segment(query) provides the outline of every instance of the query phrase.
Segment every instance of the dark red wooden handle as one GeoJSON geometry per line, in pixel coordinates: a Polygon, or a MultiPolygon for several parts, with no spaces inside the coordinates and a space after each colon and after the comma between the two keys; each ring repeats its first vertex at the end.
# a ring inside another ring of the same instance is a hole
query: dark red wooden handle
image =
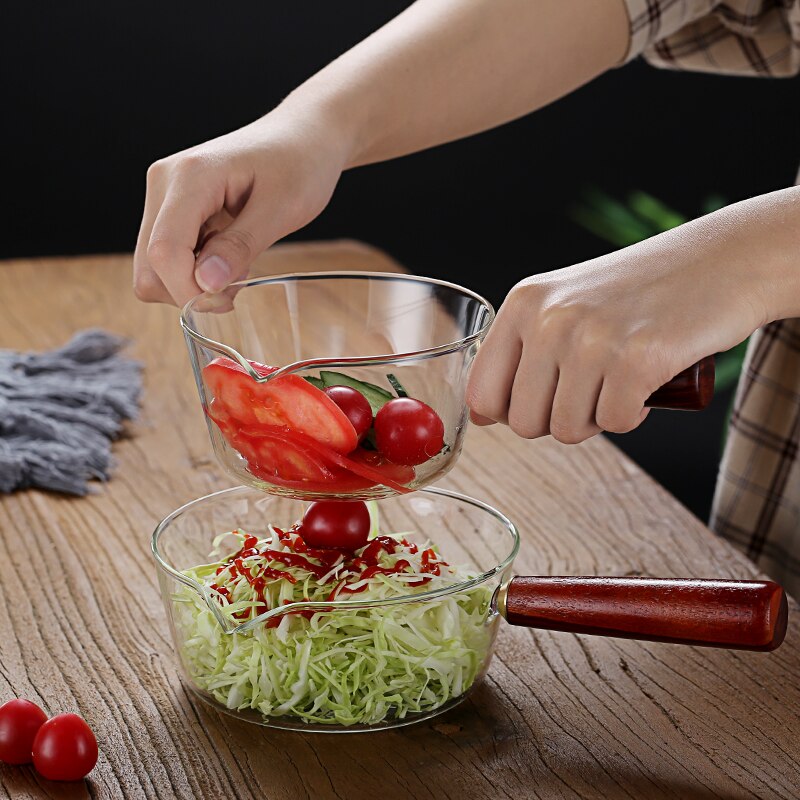
{"type": "Polygon", "coordinates": [[[515,577],[498,597],[498,609],[511,624],[552,630],[686,644],[766,651],[777,648],[784,639],[788,615],[787,600],[782,588],[771,581],[687,580],[623,577],[515,577]]]}
{"type": "Polygon", "coordinates": [[[645,403],[646,407],[680,410],[702,410],[709,404],[713,396],[715,376],[714,356],[708,356],[681,372],[666,384],[654,392],[645,403]]]}

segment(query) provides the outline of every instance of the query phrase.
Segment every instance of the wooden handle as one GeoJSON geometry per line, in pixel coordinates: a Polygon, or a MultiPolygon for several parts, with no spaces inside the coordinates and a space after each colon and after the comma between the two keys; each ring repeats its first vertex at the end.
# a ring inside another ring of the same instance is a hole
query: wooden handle
{"type": "Polygon", "coordinates": [[[645,407],[679,410],[702,410],[709,404],[713,396],[715,376],[714,356],[708,356],[681,372],[651,395],[645,403],[645,407]]]}
{"type": "Polygon", "coordinates": [[[684,644],[767,651],[777,648],[784,639],[788,616],[786,595],[780,586],[770,581],[703,580],[684,580],[624,577],[515,577],[498,596],[497,607],[510,624],[552,630],[684,644]]]}

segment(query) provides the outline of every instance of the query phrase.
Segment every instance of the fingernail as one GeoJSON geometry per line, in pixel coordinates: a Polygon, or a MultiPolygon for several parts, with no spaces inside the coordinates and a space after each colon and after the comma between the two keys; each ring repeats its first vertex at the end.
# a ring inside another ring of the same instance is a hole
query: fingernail
{"type": "Polygon", "coordinates": [[[232,276],[232,270],[229,264],[219,256],[215,255],[210,255],[197,265],[195,273],[196,280],[198,284],[204,291],[213,293],[218,292],[227,287],[231,280],[232,276]]]}

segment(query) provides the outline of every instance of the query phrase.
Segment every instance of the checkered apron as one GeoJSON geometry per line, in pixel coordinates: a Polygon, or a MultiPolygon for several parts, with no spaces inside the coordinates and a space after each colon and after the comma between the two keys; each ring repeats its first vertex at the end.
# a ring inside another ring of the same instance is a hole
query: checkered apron
{"type": "MultiPolygon", "coordinates": [[[[800,319],[786,319],[769,324],[752,335],[736,395],[726,446],[720,468],[710,522],[711,528],[737,546],[795,596],[800,596],[800,405],[800,319]]],[[[800,72],[800,0],[625,0],[630,20],[630,44],[626,62],[640,54],[657,67],[767,77],[789,77],[800,72]]]]}

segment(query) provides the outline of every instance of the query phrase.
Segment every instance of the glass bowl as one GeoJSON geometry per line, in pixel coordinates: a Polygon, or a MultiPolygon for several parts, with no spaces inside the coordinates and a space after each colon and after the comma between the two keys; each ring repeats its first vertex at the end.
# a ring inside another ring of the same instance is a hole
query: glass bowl
{"type": "Polygon", "coordinates": [[[490,663],[499,617],[494,604],[499,587],[505,586],[520,543],[516,528],[505,516],[482,502],[436,487],[378,502],[381,533],[401,532],[408,543],[422,545],[429,540],[438,548],[439,557],[460,570],[452,581],[444,568],[433,590],[420,586],[378,601],[358,594],[324,602],[292,602],[244,619],[230,612],[201,575],[187,576],[186,570],[212,563],[205,571],[215,574],[217,556],[209,557],[216,545],[226,554],[236,550],[242,539],[219,542],[219,536],[237,528],[259,537],[266,537],[268,523],[286,530],[304,514],[304,503],[248,487],[236,487],[195,500],[173,512],[158,525],[151,539],[162,595],[184,679],[190,689],[219,711],[265,726],[317,732],[348,732],[383,729],[410,724],[442,713],[465,699],[482,678],[490,663]]]}
{"type": "Polygon", "coordinates": [[[407,275],[355,272],[325,272],[252,279],[235,284],[220,295],[200,295],[185,306],[181,319],[214,452],[225,469],[241,483],[274,494],[300,499],[371,499],[387,497],[429,485],[452,468],[461,451],[468,413],[464,397],[469,367],[495,315],[489,302],[468,290],[445,282],[407,275]],[[423,463],[397,464],[380,451],[373,430],[358,445],[353,427],[337,406],[320,390],[332,385],[347,385],[363,393],[372,414],[403,392],[429,406],[441,420],[443,446],[436,452],[422,452],[423,463]]]}

